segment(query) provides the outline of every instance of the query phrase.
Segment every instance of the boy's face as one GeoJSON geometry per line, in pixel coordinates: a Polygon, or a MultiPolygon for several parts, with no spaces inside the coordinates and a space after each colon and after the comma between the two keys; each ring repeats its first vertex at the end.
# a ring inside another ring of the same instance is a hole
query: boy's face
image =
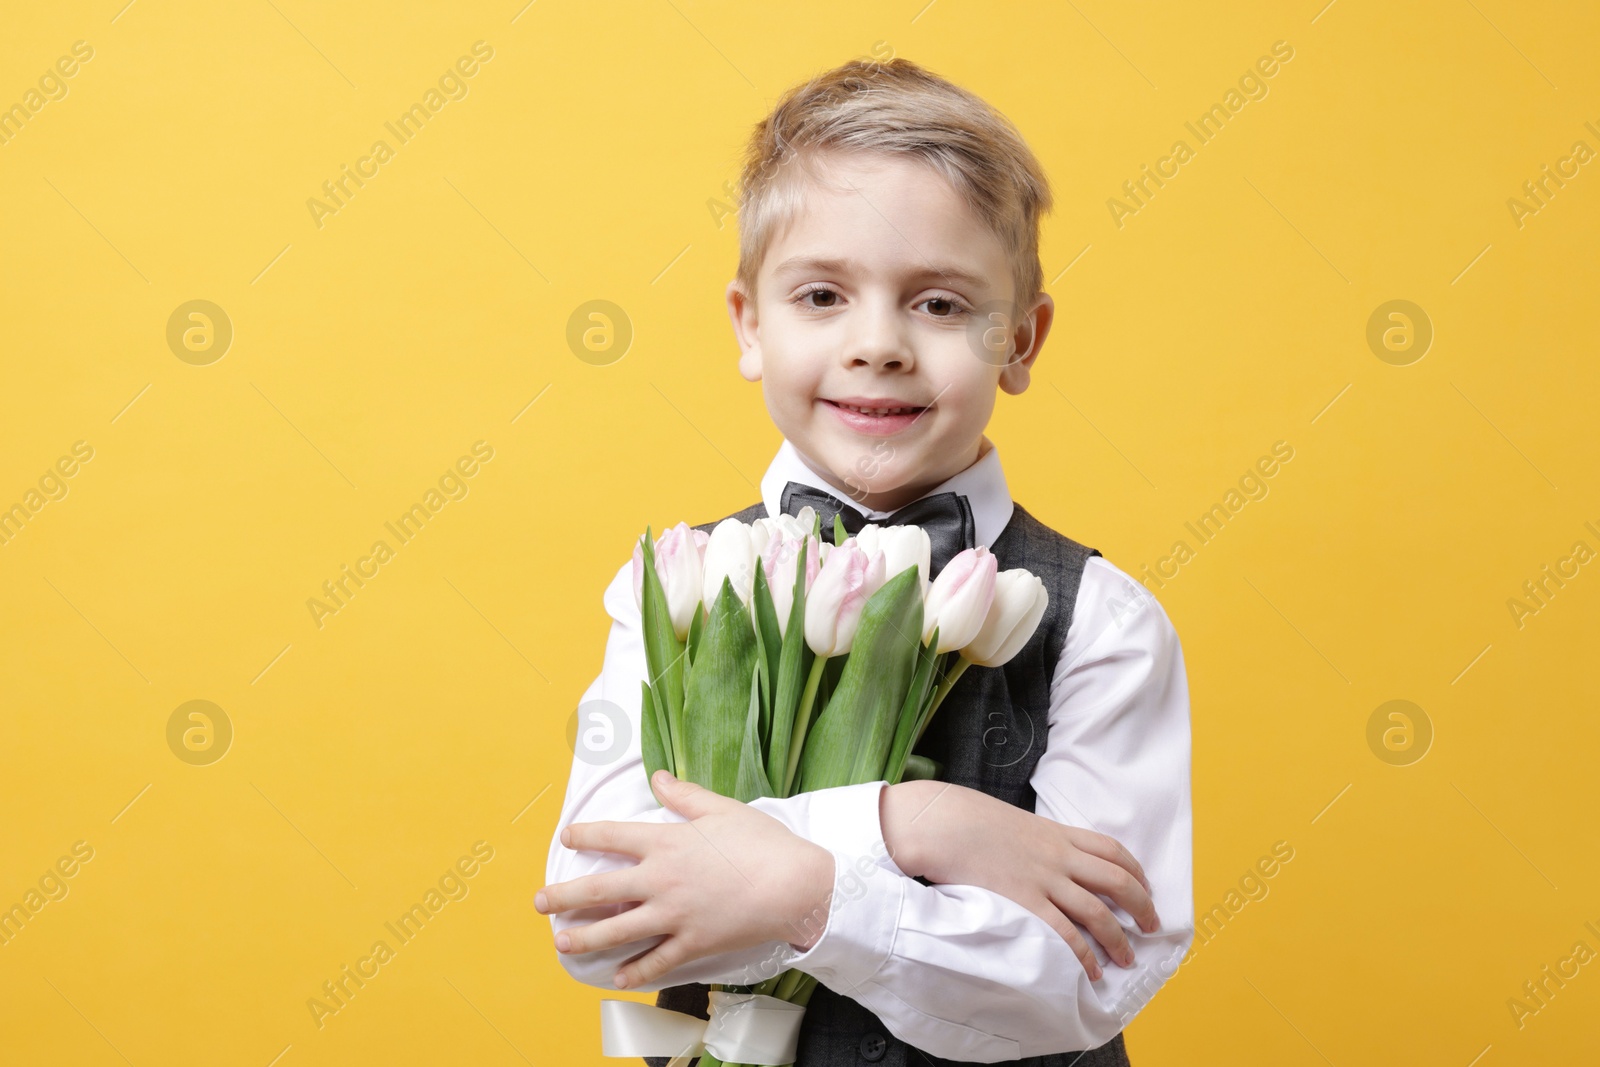
{"type": "Polygon", "coordinates": [[[758,272],[755,302],[733,281],[726,297],[742,351],[740,370],[746,379],[763,381],[764,398],[775,424],[815,470],[863,507],[884,512],[903,506],[976,461],[987,448],[983,432],[994,407],[996,387],[1020,394],[1053,316],[1053,302],[1042,293],[1014,320],[1009,311],[1013,288],[1011,264],[1000,242],[942,177],[922,164],[883,154],[835,154],[809,161],[827,177],[826,185],[807,181],[805,208],[769,248],[758,272]],[[902,414],[876,415],[849,411],[849,405],[912,409],[902,414]],[[1014,348],[995,352],[996,339],[1014,348]]]}

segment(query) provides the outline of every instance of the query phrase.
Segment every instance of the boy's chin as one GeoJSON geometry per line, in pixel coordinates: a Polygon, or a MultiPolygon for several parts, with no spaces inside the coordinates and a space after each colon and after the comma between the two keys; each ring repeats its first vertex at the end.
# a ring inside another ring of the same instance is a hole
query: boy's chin
{"type": "Polygon", "coordinates": [[[823,470],[835,484],[849,490],[851,498],[858,502],[868,495],[880,497],[900,489],[915,479],[918,462],[916,455],[903,448],[894,449],[887,442],[891,439],[877,439],[858,446],[840,444],[825,450],[821,460],[823,470]]]}

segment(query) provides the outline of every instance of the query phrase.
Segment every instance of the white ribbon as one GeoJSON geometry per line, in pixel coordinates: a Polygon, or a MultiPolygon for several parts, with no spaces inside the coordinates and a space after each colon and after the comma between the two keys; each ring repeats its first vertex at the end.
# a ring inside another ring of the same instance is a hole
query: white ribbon
{"type": "Polygon", "coordinates": [[[708,1051],[724,1063],[767,1065],[789,1065],[796,1059],[799,1030],[806,1007],[766,995],[709,990],[709,1020],[642,1002],[606,998],[601,1000],[602,1054],[608,1057],[670,1056],[668,1067],[686,1067],[694,1057],[708,1051]]]}

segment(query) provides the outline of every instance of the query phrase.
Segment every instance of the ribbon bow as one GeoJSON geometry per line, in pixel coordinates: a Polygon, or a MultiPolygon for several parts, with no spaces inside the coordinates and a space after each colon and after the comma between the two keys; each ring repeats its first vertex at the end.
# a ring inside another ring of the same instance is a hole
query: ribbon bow
{"type": "MultiPolygon", "coordinates": [[[[975,525],[970,504],[965,496],[951,491],[920,498],[906,505],[878,523],[883,526],[918,525],[929,534],[931,548],[930,577],[936,575],[962,550],[975,547],[975,525]]],[[[786,484],[780,497],[780,513],[788,515],[796,514],[805,506],[811,506],[820,517],[823,536],[829,538],[835,515],[841,516],[846,532],[853,535],[869,522],[862,513],[830,493],[806,484],[791,481],[786,484]]]]}
{"type": "Polygon", "coordinates": [[[709,1020],[653,1005],[629,1000],[601,999],[602,1055],[609,1057],[671,1056],[668,1067],[687,1067],[693,1058],[707,1051],[724,1063],[783,1065],[795,1063],[800,1026],[806,1007],[766,995],[709,990],[709,1020]]]}

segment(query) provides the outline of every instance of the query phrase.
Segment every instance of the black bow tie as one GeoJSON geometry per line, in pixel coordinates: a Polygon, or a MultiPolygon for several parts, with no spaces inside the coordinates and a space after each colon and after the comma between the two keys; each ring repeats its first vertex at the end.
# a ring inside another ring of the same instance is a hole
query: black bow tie
{"type": "MultiPolygon", "coordinates": [[[[920,498],[894,512],[887,518],[876,522],[879,526],[918,525],[928,533],[931,545],[930,578],[934,577],[962,550],[975,547],[975,524],[970,504],[965,496],[952,491],[920,498]]],[[[822,536],[831,543],[835,515],[841,516],[847,533],[854,536],[869,520],[859,511],[834,495],[809,485],[791,481],[786,483],[780,498],[780,513],[793,516],[806,506],[811,506],[820,517],[822,536]]]]}

